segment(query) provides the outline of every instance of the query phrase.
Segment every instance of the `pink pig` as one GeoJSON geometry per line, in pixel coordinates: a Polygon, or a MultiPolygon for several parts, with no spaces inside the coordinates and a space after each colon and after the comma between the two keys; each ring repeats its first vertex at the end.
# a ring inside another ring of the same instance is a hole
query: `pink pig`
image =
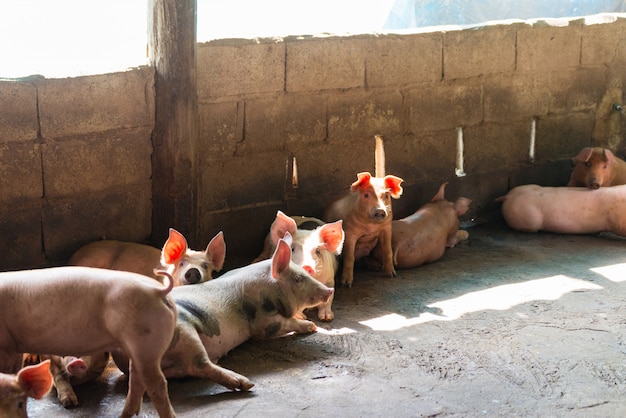
{"type": "MultiPolygon", "coordinates": [[[[278,240],[284,238],[287,232],[292,235],[292,261],[303,268],[318,281],[330,288],[334,288],[335,280],[334,278],[338,268],[338,261],[336,256],[341,253],[345,235],[342,226],[342,220],[327,224],[318,219],[310,217],[289,217],[281,211],[278,211],[275,219],[270,228],[270,232],[267,237],[262,252],[253,262],[269,259],[275,250],[278,240]],[[313,230],[299,228],[306,223],[311,223],[317,227],[313,230]]],[[[335,318],[332,310],[333,294],[327,301],[317,306],[319,319],[323,321],[331,321],[335,318]]],[[[300,312],[299,317],[304,318],[304,314],[300,312]]]]}
{"type": "Polygon", "coordinates": [[[514,188],[506,195],[495,200],[502,201],[502,213],[505,220],[512,229],[528,232],[544,231],[568,234],[593,234],[603,232],[610,232],[626,237],[626,185],[607,187],[602,187],[596,190],[577,187],[543,187],[536,185],[522,185],[514,188]]]}
{"type": "Polygon", "coordinates": [[[52,386],[52,377],[50,371],[50,362],[46,361],[36,365],[28,366],[23,368],[15,375],[8,375],[0,372],[0,417],[7,418],[27,418],[27,398],[42,399],[50,390],[52,386]]]}
{"type": "Polygon", "coordinates": [[[377,245],[381,245],[382,257],[382,269],[389,277],[396,276],[391,245],[392,231],[392,210],[391,199],[400,197],[403,191],[400,185],[403,180],[395,176],[374,177],[368,172],[357,173],[357,180],[352,184],[350,194],[332,203],[326,210],[324,220],[328,222],[343,220],[343,226],[345,233],[345,240],[342,256],[343,260],[342,285],[351,287],[353,280],[353,273],[355,261],[368,256],[377,245]]]}
{"type": "Polygon", "coordinates": [[[591,189],[597,189],[602,187],[626,184],[626,162],[616,157],[610,150],[599,147],[587,147],[582,149],[578,155],[574,158],[574,166],[570,180],[567,186],[572,187],[587,187],[591,189]]]}
{"type": "MultiPolygon", "coordinates": [[[[447,182],[441,185],[437,194],[432,198],[431,202],[424,205],[413,214],[405,218],[392,221],[392,244],[394,263],[397,268],[403,269],[412,268],[427,263],[434,262],[443,256],[446,247],[452,248],[460,241],[467,239],[469,235],[467,231],[459,230],[459,217],[466,213],[471,203],[470,199],[463,197],[458,198],[454,203],[445,200],[444,193],[447,182]]],[[[377,247],[374,257],[380,259],[380,251],[377,247]]]]}

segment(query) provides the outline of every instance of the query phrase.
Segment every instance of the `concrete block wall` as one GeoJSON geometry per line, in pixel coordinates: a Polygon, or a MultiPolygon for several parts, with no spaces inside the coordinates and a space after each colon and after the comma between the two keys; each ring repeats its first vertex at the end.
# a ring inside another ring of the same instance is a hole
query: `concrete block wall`
{"type": "Polygon", "coordinates": [[[154,123],[154,71],[149,67],[121,73],[65,79],[46,79],[38,77],[15,81],[0,81],[0,237],[0,270],[39,267],[64,263],[74,250],[85,243],[103,238],[146,241],[151,235],[151,135],[154,123]]]}
{"type": "Polygon", "coordinates": [[[278,208],[290,214],[321,216],[329,201],[346,192],[359,171],[374,171],[374,134],[384,136],[387,173],[403,177],[404,196],[393,204],[396,216],[407,216],[431,198],[442,181],[449,181],[447,197],[467,196],[475,200],[471,217],[480,222],[497,217],[498,207],[492,200],[518,184],[564,185],[569,178],[571,159],[582,147],[594,144],[606,145],[613,134],[613,149],[623,148],[622,116],[611,110],[612,100],[622,102],[626,57],[626,21],[612,16],[596,16],[588,19],[506,23],[473,28],[434,28],[417,33],[339,37],[297,37],[281,39],[221,40],[198,45],[199,108],[201,123],[199,155],[199,236],[208,239],[219,229],[223,229],[232,254],[254,256],[278,208]],[[455,176],[458,128],[463,128],[465,177],[455,176]],[[536,127],[534,159],[529,156],[532,120],[536,127]],[[298,188],[291,185],[294,157],[297,163],[298,188]]]}

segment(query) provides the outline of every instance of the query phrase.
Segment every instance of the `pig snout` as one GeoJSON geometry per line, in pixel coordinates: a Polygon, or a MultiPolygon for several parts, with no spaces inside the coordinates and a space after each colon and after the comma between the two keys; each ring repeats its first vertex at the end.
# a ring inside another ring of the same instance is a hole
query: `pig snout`
{"type": "Polygon", "coordinates": [[[378,208],[373,208],[371,212],[370,213],[371,218],[375,221],[380,221],[384,220],[387,216],[388,214],[386,209],[384,208],[376,207],[378,208]]]}
{"type": "Polygon", "coordinates": [[[83,359],[74,357],[70,357],[66,363],[65,368],[68,374],[72,376],[82,377],[88,369],[87,365],[83,359]]]}
{"type": "Polygon", "coordinates": [[[200,282],[202,278],[202,276],[200,272],[197,268],[191,268],[186,272],[184,276],[188,284],[196,284],[200,282]]]}
{"type": "Polygon", "coordinates": [[[590,189],[599,189],[600,187],[600,183],[598,179],[594,177],[587,180],[587,187],[590,189]]]}

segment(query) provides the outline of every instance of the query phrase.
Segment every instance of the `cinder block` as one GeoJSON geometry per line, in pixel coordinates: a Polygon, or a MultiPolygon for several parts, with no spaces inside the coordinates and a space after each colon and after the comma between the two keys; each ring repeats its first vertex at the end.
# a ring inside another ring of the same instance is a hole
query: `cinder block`
{"type": "Polygon", "coordinates": [[[66,199],[49,199],[44,207],[43,224],[44,246],[47,258],[54,263],[66,263],[72,253],[82,246],[89,242],[102,239],[115,239],[133,242],[145,242],[151,233],[152,206],[151,201],[152,192],[150,182],[105,193],[93,193],[76,196],[66,199]]]}
{"type": "Polygon", "coordinates": [[[37,138],[38,125],[37,110],[37,91],[35,85],[29,82],[0,81],[0,143],[16,141],[33,140],[37,138]]]}
{"type": "Polygon", "coordinates": [[[51,140],[42,145],[43,153],[44,185],[47,197],[53,198],[75,195],[86,192],[114,189],[133,184],[142,183],[149,183],[152,174],[151,159],[152,147],[149,129],[136,129],[135,130],[115,131],[78,139],[51,140]]]}
{"type": "Polygon", "coordinates": [[[489,75],[494,74],[511,72],[515,69],[516,49],[516,29],[519,25],[498,25],[494,26],[486,26],[471,30],[456,31],[446,32],[443,36],[443,70],[444,78],[449,80],[489,75]]]}
{"type": "Polygon", "coordinates": [[[621,63],[621,69],[623,74],[623,69],[626,58],[626,19],[622,18],[617,18],[617,20],[611,23],[595,24],[588,24],[583,27],[582,32],[582,41],[581,64],[585,66],[596,66],[617,63],[621,63]]]}
{"type": "Polygon", "coordinates": [[[44,256],[42,245],[42,212],[40,200],[23,204],[0,205],[0,248],[0,271],[37,268],[45,266],[47,262],[44,256]]]}
{"type": "Polygon", "coordinates": [[[244,102],[230,101],[229,102],[209,103],[199,103],[198,108],[199,115],[198,156],[201,165],[208,160],[227,158],[231,157],[235,152],[237,145],[241,140],[243,128],[239,126],[244,116],[238,117],[239,113],[243,114],[244,102]]]}
{"type": "Polygon", "coordinates": [[[47,139],[86,134],[133,127],[154,125],[154,70],[150,68],[142,68],[119,73],[63,79],[46,79],[38,82],[39,98],[39,106],[42,136],[47,139]]]}
{"type": "Polygon", "coordinates": [[[537,161],[541,161],[565,159],[571,158],[578,154],[583,147],[589,146],[593,146],[591,136],[595,120],[593,112],[586,112],[584,113],[573,113],[565,115],[550,115],[539,119],[537,124],[536,145],[536,155],[537,161]]]}
{"type": "Polygon", "coordinates": [[[330,38],[296,39],[287,41],[286,84],[286,92],[313,92],[331,89],[343,89],[363,87],[365,83],[365,57],[369,40],[365,37],[349,37],[344,38],[330,38]]]}
{"type": "Polygon", "coordinates": [[[284,152],[268,152],[242,157],[235,157],[220,161],[214,161],[201,169],[199,176],[198,205],[204,211],[218,211],[268,203],[275,203],[283,200],[285,191],[287,157],[284,152]]]}
{"type": "Polygon", "coordinates": [[[495,75],[484,80],[484,116],[485,122],[500,122],[507,123],[513,120],[519,121],[528,120],[533,117],[546,115],[550,108],[551,90],[549,74],[540,72],[529,74],[519,74],[495,75]]]}
{"type": "Polygon", "coordinates": [[[328,112],[329,116],[328,127],[329,140],[357,138],[371,138],[375,135],[390,136],[401,134],[405,129],[404,122],[405,116],[402,95],[400,91],[388,90],[382,92],[369,90],[365,92],[347,92],[331,95],[328,99],[328,112]]]}
{"type": "Polygon", "coordinates": [[[566,26],[551,26],[541,21],[531,26],[520,27],[517,33],[517,69],[521,71],[554,71],[578,66],[580,62],[582,27],[579,23],[566,26]]]}
{"type": "Polygon", "coordinates": [[[477,80],[473,81],[468,80],[463,82],[444,82],[408,90],[405,96],[405,104],[408,108],[409,114],[409,131],[419,136],[423,134],[435,131],[443,131],[455,128],[459,126],[470,126],[478,123],[483,119],[482,104],[482,88],[477,80]]]}
{"type": "Polygon", "coordinates": [[[12,206],[15,202],[19,202],[27,200],[32,201],[36,201],[43,196],[43,177],[40,150],[40,145],[34,142],[11,142],[0,144],[0,204],[12,206]]]}
{"type": "Polygon", "coordinates": [[[366,54],[366,83],[368,87],[381,87],[385,88],[438,81],[442,79],[442,33],[422,33],[407,35],[388,35],[372,38],[368,43],[366,54]]]}
{"type": "Polygon", "coordinates": [[[238,95],[280,92],[284,90],[285,68],[285,42],[267,39],[258,41],[235,39],[210,42],[198,45],[197,52],[197,75],[198,95],[200,99],[238,95]]]}
{"type": "Polygon", "coordinates": [[[551,72],[549,79],[549,83],[551,91],[550,110],[551,113],[569,113],[581,111],[591,111],[595,110],[601,100],[606,88],[605,68],[601,67],[595,67],[591,68],[580,68],[570,71],[551,72]]]}

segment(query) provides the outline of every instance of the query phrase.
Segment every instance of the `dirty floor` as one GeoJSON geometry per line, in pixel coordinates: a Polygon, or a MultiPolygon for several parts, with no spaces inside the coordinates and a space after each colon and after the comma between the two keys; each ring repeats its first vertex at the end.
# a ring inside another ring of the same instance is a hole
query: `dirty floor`
{"type": "MultiPolygon", "coordinates": [[[[340,417],[562,417],[626,417],[626,240],[609,235],[573,236],[544,233],[530,234],[511,231],[505,224],[497,222],[471,228],[469,240],[448,251],[437,263],[399,272],[397,279],[382,278],[366,271],[358,271],[352,289],[338,288],[334,304],[336,319],[313,334],[266,341],[250,341],[232,351],[219,363],[249,377],[256,385],[250,393],[234,393],[208,381],[192,379],[170,380],[169,393],[178,417],[340,417]]],[[[127,378],[111,368],[106,378],[76,388],[82,406],[66,410],[58,404],[54,392],[40,401],[29,400],[30,417],[115,417],[121,413],[127,388],[127,378]]],[[[158,416],[146,398],[140,417],[158,416]]]]}

